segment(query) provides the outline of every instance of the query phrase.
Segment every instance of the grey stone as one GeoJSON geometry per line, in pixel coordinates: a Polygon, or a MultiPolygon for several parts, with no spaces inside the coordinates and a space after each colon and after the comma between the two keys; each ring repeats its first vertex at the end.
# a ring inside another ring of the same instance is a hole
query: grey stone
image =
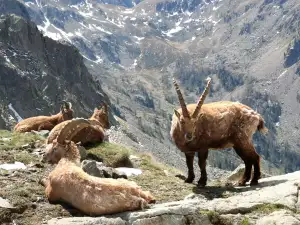
{"type": "Polygon", "coordinates": [[[10,203],[9,201],[0,197],[0,208],[14,208],[10,203]]]}
{"type": "Polygon", "coordinates": [[[45,138],[49,135],[50,131],[48,130],[44,130],[36,131],[32,130],[31,132],[38,135],[42,137],[46,137],[45,138]]]}
{"type": "Polygon", "coordinates": [[[82,160],[86,159],[87,155],[87,153],[86,149],[82,146],[78,146],[78,147],[80,154],[81,160],[82,160]]]}
{"type": "Polygon", "coordinates": [[[101,217],[97,218],[81,217],[75,217],[73,218],[59,218],[61,219],[56,218],[52,219],[47,222],[48,225],[109,225],[126,225],[126,222],[120,218],[109,218],[101,217]]]}
{"type": "MultiPolygon", "coordinates": [[[[232,182],[237,181],[243,176],[245,170],[245,166],[244,164],[240,164],[239,166],[226,177],[226,181],[228,182],[232,182]]],[[[264,178],[265,178],[272,176],[263,172],[261,172],[261,177],[264,178]]],[[[252,176],[253,174],[253,169],[252,171],[252,176]]]]}
{"type": "Polygon", "coordinates": [[[124,173],[120,172],[119,172],[113,168],[104,166],[105,165],[101,162],[98,162],[94,160],[83,160],[81,164],[82,169],[87,173],[93,176],[107,178],[113,178],[117,179],[118,178],[123,178],[127,179],[127,177],[124,173]]]}
{"type": "Polygon", "coordinates": [[[280,210],[282,211],[277,211],[272,213],[269,215],[265,216],[262,218],[258,220],[257,219],[256,225],[271,225],[269,224],[276,225],[298,225],[300,224],[300,220],[295,217],[291,212],[284,210],[280,210]]]}

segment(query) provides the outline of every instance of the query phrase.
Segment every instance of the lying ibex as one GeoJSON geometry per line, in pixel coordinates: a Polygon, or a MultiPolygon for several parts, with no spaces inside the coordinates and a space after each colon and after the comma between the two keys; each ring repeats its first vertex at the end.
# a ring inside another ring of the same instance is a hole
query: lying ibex
{"type": "Polygon", "coordinates": [[[79,151],[75,143],[71,141],[73,136],[79,131],[90,125],[89,121],[82,119],[75,119],[64,127],[52,144],[48,145],[43,160],[52,164],[59,163],[49,175],[47,179],[41,181],[46,187],[45,192],[48,199],[51,203],[62,201],[67,203],[78,209],[86,214],[95,216],[100,215],[118,213],[126,211],[141,209],[149,203],[156,202],[149,192],[144,191],[134,182],[122,179],[100,178],[88,175],[80,167],[80,156],[79,151]]]}
{"type": "Polygon", "coordinates": [[[69,120],[73,118],[73,114],[72,105],[69,101],[68,103],[64,101],[62,102],[64,102],[62,106],[61,105],[61,110],[58,114],[50,116],[39,116],[27,118],[21,121],[14,127],[14,131],[19,132],[29,132],[33,130],[35,131],[46,130],[51,130],[58,124],[64,121],[69,120]]]}
{"type": "MultiPolygon", "coordinates": [[[[108,129],[109,127],[109,121],[107,105],[104,103],[102,107],[100,109],[96,108],[95,109],[93,114],[89,119],[91,126],[85,128],[78,132],[72,139],[75,143],[79,142],[83,145],[87,144],[88,143],[100,143],[103,141],[104,137],[104,132],[103,128],[108,129]]],[[[59,124],[54,127],[50,133],[46,141],[46,145],[51,143],[56,139],[58,134],[63,127],[68,123],[72,121],[66,121],[64,122],[59,124]]]]}
{"type": "Polygon", "coordinates": [[[236,152],[245,163],[245,171],[243,177],[238,181],[240,186],[244,185],[250,180],[252,165],[254,166],[254,173],[250,185],[256,185],[261,175],[260,168],[260,157],[256,152],[252,142],[252,136],[257,130],[264,133],[268,131],[264,125],[264,121],[261,115],[246,105],[237,102],[223,101],[215,102],[207,104],[203,104],[206,97],[208,95],[211,79],[208,77],[208,83],[197,104],[192,104],[186,105],[178,85],[174,79],[173,82],[181,105],[181,109],[175,110],[172,120],[172,125],[170,133],[176,145],[181,151],[185,153],[188,170],[188,176],[185,182],[192,183],[195,177],[193,167],[193,163],[195,152],[198,152],[198,162],[201,172],[201,176],[198,182],[198,186],[205,186],[207,182],[206,162],[209,149],[221,149],[233,147],[236,152]]]}

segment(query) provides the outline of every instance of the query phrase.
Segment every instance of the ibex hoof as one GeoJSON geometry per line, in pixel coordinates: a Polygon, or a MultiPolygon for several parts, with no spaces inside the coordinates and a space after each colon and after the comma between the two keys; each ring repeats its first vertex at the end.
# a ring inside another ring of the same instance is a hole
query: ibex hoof
{"type": "Polygon", "coordinates": [[[237,183],[237,186],[243,187],[241,186],[246,186],[246,181],[240,181],[237,183]]]}
{"type": "Polygon", "coordinates": [[[204,183],[200,182],[197,184],[198,185],[196,186],[201,188],[206,186],[206,182],[204,183]]]}
{"type": "Polygon", "coordinates": [[[250,186],[254,186],[258,185],[258,181],[256,180],[253,181],[253,179],[250,183],[250,186]]]}
{"type": "Polygon", "coordinates": [[[193,176],[190,177],[190,175],[186,180],[185,178],[185,183],[192,183],[195,177],[193,176]]]}

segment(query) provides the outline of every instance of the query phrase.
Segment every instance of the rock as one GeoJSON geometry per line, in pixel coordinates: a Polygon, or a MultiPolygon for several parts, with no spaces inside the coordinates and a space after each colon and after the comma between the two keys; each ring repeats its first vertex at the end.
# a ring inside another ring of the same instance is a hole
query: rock
{"type": "Polygon", "coordinates": [[[122,167],[117,167],[119,168],[115,168],[115,170],[126,175],[127,177],[135,175],[133,176],[136,176],[142,174],[142,170],[134,168],[122,167]]]}
{"type": "Polygon", "coordinates": [[[9,201],[0,197],[0,208],[14,208],[9,202],[9,201]]]}
{"type": "MultiPolygon", "coordinates": [[[[198,192],[201,194],[191,194],[181,201],[153,205],[149,208],[144,210],[131,212],[126,212],[114,215],[106,224],[113,224],[117,217],[121,224],[143,225],[154,224],[158,225],[169,224],[181,225],[190,224],[199,224],[203,225],[220,224],[254,224],[261,225],[274,224],[278,225],[285,224],[300,224],[300,219],[297,214],[293,214],[297,207],[298,202],[298,186],[300,182],[300,171],[288,174],[261,179],[259,183],[256,187],[218,187],[218,190],[215,190],[216,187],[209,187],[203,188],[198,192]],[[230,197],[210,199],[206,194],[213,191],[227,191],[231,193],[230,197]],[[269,215],[264,215],[264,210],[259,211],[259,209],[269,207],[273,210],[278,210],[269,215]],[[282,210],[284,207],[291,210],[282,210]]],[[[95,218],[89,217],[77,217],[76,220],[74,218],[54,219],[48,221],[48,224],[67,224],[71,225],[100,224],[101,219],[109,219],[105,217],[99,217],[95,218]]]]}
{"type": "MultiPolygon", "coordinates": [[[[228,182],[232,182],[237,181],[243,176],[245,168],[245,165],[244,164],[240,164],[232,173],[227,176],[225,180],[228,182]]],[[[262,179],[263,178],[270,177],[270,175],[263,172],[261,174],[262,179]]],[[[253,174],[253,169],[252,171],[252,176],[253,174]]]]}
{"type": "Polygon", "coordinates": [[[0,164],[0,169],[9,170],[15,170],[24,169],[28,168],[22,163],[20,162],[16,162],[13,164],[8,163],[10,164],[0,164]]]}
{"type": "Polygon", "coordinates": [[[82,146],[78,146],[78,147],[80,154],[81,160],[82,160],[86,159],[87,155],[86,149],[82,146]]]}
{"type": "Polygon", "coordinates": [[[115,178],[115,179],[119,178],[123,178],[127,179],[127,175],[122,172],[120,172],[113,168],[104,166],[105,165],[101,162],[99,162],[92,160],[83,160],[81,164],[82,169],[87,173],[93,176],[99,177],[110,178],[115,178]]]}
{"type": "Polygon", "coordinates": [[[98,218],[77,217],[73,217],[75,218],[67,218],[55,219],[57,218],[52,219],[47,222],[48,225],[90,225],[95,225],[99,224],[99,225],[103,224],[116,225],[126,225],[126,222],[120,218],[106,218],[102,217],[98,218]]]}
{"type": "Polygon", "coordinates": [[[257,220],[256,224],[259,225],[271,225],[269,224],[276,225],[299,225],[300,223],[299,217],[298,220],[291,212],[284,210],[280,210],[282,211],[276,211],[272,213],[269,215],[265,216],[262,218],[257,220]]]}
{"type": "Polygon", "coordinates": [[[49,130],[44,130],[36,131],[32,130],[31,132],[42,137],[46,137],[44,138],[48,137],[48,136],[50,132],[49,130]]]}
{"type": "Polygon", "coordinates": [[[129,158],[129,159],[132,164],[134,168],[139,168],[141,164],[142,160],[140,157],[134,155],[130,155],[129,158]]]}

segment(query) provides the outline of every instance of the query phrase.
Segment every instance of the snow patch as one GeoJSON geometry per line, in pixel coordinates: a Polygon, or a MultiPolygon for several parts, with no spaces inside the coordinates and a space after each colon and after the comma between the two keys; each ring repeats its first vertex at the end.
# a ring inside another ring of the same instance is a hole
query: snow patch
{"type": "Polygon", "coordinates": [[[131,176],[135,175],[136,176],[142,174],[142,170],[135,168],[122,167],[119,167],[115,169],[119,172],[122,172],[126,174],[127,176],[131,176]]]}
{"type": "Polygon", "coordinates": [[[287,70],[284,71],[279,75],[277,79],[281,78],[282,77],[286,74],[287,70]]]}
{"type": "Polygon", "coordinates": [[[8,105],[9,108],[14,114],[17,119],[17,122],[19,122],[23,120],[23,119],[17,112],[13,107],[11,103],[8,105]]]}
{"type": "Polygon", "coordinates": [[[112,33],[106,30],[105,30],[101,27],[94,24],[93,23],[93,27],[98,30],[102,32],[106,33],[110,35],[112,35],[112,33]]]}
{"type": "Polygon", "coordinates": [[[28,168],[22,163],[20,162],[16,162],[13,164],[2,164],[0,165],[0,169],[9,170],[15,170],[24,169],[28,168]]]}
{"type": "Polygon", "coordinates": [[[182,30],[183,28],[184,30],[184,27],[178,26],[172,29],[167,32],[161,32],[164,34],[170,37],[174,36],[171,34],[174,34],[182,30]]]}
{"type": "Polygon", "coordinates": [[[132,36],[135,38],[139,41],[144,39],[145,37],[132,36]]]}

